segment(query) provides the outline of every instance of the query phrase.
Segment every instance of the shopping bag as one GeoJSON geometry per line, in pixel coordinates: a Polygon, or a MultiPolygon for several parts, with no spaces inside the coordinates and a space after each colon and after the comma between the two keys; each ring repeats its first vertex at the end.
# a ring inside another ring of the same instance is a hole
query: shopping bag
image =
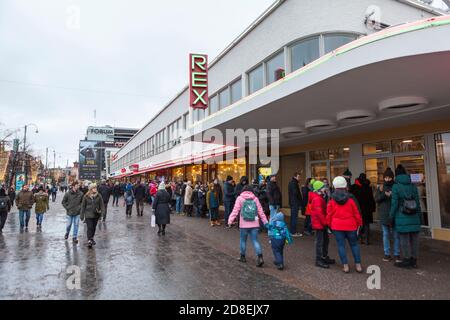
{"type": "Polygon", "coordinates": [[[153,214],[152,213],[151,220],[151,227],[154,228],[156,227],[156,216],[153,214]]]}

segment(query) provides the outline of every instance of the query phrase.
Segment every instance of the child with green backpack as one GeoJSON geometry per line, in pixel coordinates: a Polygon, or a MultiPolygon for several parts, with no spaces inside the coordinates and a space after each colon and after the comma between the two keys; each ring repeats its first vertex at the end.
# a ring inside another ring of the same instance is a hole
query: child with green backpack
{"type": "Polygon", "coordinates": [[[262,251],[262,248],[258,240],[258,237],[260,225],[260,219],[265,226],[268,222],[268,221],[263,209],[257,197],[252,191],[252,186],[245,186],[243,191],[237,199],[233,210],[227,223],[231,226],[239,214],[240,216],[240,257],[239,261],[245,263],[246,261],[246,245],[248,237],[250,236],[257,256],[257,267],[262,267],[264,263],[262,251]]]}
{"type": "Polygon", "coordinates": [[[274,263],[279,271],[284,270],[284,248],[286,244],[292,244],[293,240],[285,221],[283,213],[279,212],[273,217],[271,219],[267,227],[269,231],[269,237],[271,241],[272,250],[274,255],[274,263]]]}

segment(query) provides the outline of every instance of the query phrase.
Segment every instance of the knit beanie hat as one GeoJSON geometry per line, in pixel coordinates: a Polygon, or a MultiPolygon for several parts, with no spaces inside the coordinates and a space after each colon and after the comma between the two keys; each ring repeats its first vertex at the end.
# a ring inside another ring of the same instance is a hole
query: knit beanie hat
{"type": "Polygon", "coordinates": [[[383,178],[389,177],[393,179],[394,179],[395,176],[394,173],[391,168],[387,168],[383,175],[383,178]]]}
{"type": "Polygon", "coordinates": [[[333,181],[333,185],[335,189],[346,189],[348,185],[347,182],[347,180],[343,177],[339,176],[341,177],[336,177],[333,181]]]}
{"type": "Polygon", "coordinates": [[[353,176],[351,171],[348,169],[343,173],[343,176],[348,177],[352,177],[353,176]]]}
{"type": "Polygon", "coordinates": [[[313,184],[313,189],[316,193],[317,192],[321,190],[325,187],[325,184],[323,182],[319,181],[315,181],[313,184]]]}

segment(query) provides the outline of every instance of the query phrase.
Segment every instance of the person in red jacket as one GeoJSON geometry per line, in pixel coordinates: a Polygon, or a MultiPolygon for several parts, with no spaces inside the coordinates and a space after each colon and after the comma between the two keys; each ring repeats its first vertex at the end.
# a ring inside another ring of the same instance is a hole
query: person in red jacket
{"type": "Polygon", "coordinates": [[[311,221],[313,230],[315,230],[316,238],[315,244],[316,252],[316,266],[321,268],[328,269],[330,264],[335,264],[335,260],[328,258],[329,237],[326,219],[327,211],[327,207],[325,199],[326,193],[326,187],[324,183],[320,181],[316,181],[313,185],[313,192],[311,192],[309,196],[311,221]]]}
{"type": "Polygon", "coordinates": [[[326,220],[326,224],[332,229],[337,241],[338,249],[341,262],[344,265],[343,270],[346,274],[350,272],[346,251],[346,239],[349,243],[356,266],[356,270],[359,274],[363,272],[361,264],[360,248],[358,241],[358,231],[362,225],[362,217],[354,200],[350,198],[347,189],[347,180],[343,177],[338,177],[333,180],[333,185],[336,191],[333,193],[331,201],[328,203],[326,220]]]}

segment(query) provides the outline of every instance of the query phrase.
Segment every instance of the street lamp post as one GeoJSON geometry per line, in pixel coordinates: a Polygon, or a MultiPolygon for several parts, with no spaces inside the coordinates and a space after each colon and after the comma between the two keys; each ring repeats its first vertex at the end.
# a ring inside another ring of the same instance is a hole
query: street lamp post
{"type": "Polygon", "coordinates": [[[26,164],[27,157],[26,152],[26,144],[27,134],[27,130],[29,126],[34,126],[36,129],[35,133],[38,134],[39,132],[38,126],[32,123],[31,123],[24,126],[24,140],[23,153],[22,168],[22,172],[24,172],[25,178],[25,184],[28,184],[28,172],[26,164]]]}

